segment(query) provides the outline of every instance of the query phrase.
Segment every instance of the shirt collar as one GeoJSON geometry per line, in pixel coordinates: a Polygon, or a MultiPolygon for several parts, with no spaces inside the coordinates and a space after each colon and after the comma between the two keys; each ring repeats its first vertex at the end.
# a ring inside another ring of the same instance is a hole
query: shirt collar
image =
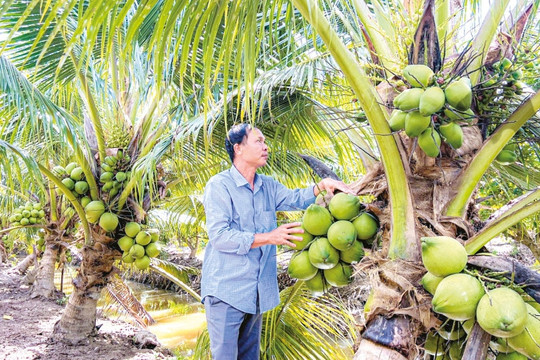
{"type": "MultiPolygon", "coordinates": [[[[231,176],[235,183],[237,187],[245,186],[246,184],[249,188],[249,184],[247,181],[234,165],[232,165],[230,169],[230,172],[231,176]]],[[[262,185],[262,180],[260,176],[256,173],[255,175],[254,186],[254,193],[258,191],[258,190],[262,185]]]]}

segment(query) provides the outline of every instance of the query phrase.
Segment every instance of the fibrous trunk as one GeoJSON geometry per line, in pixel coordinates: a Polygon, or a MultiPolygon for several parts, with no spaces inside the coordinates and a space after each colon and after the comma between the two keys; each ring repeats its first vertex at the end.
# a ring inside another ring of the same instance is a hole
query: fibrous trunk
{"type": "Polygon", "coordinates": [[[55,264],[59,252],[59,248],[57,244],[47,243],[46,247],[41,260],[39,263],[35,280],[32,286],[32,297],[36,297],[41,296],[45,298],[53,298],[56,290],[54,283],[55,264]]]}
{"type": "Polygon", "coordinates": [[[96,321],[96,310],[97,304],[102,288],[107,285],[110,276],[114,269],[113,264],[114,260],[120,253],[97,241],[93,247],[86,246],[82,252],[82,261],[80,269],[77,276],[73,279],[73,291],[60,320],[55,325],[53,334],[53,338],[57,340],[73,344],[84,342],[94,332],[96,321]]]}

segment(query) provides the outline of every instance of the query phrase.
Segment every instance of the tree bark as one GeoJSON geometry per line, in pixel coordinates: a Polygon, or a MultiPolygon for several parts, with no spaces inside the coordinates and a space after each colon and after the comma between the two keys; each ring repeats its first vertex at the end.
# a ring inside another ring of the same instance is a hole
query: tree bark
{"type": "Polygon", "coordinates": [[[486,332],[482,329],[478,323],[475,324],[469,335],[465,349],[463,354],[462,359],[486,359],[490,340],[491,340],[491,335],[486,332]]]}
{"type": "Polygon", "coordinates": [[[32,262],[36,262],[37,255],[34,251],[34,253],[27,255],[22,261],[18,263],[14,270],[15,271],[22,275],[26,274],[27,270],[31,266],[32,262]]]}
{"type": "Polygon", "coordinates": [[[38,268],[35,280],[32,286],[32,297],[36,297],[53,298],[56,291],[54,283],[54,278],[55,264],[59,251],[58,244],[47,244],[38,268]]]}
{"type": "Polygon", "coordinates": [[[116,257],[120,257],[121,253],[100,242],[96,242],[92,247],[87,246],[82,249],[82,263],[78,274],[73,281],[73,291],[60,320],[55,324],[52,338],[57,341],[61,341],[70,344],[78,344],[88,341],[88,337],[94,332],[96,321],[96,312],[97,302],[103,289],[109,281],[109,276],[113,273],[114,269],[113,263],[116,257]]]}
{"type": "Polygon", "coordinates": [[[406,360],[407,358],[402,355],[398,352],[389,348],[366,339],[362,339],[353,360],[379,360],[383,359],[388,360],[406,360]]]}

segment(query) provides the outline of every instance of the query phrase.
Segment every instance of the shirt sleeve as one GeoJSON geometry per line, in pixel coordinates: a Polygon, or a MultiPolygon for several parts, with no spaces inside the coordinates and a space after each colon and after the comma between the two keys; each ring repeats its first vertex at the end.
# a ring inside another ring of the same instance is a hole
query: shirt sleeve
{"type": "Polygon", "coordinates": [[[292,190],[283,185],[277,181],[274,180],[276,205],[276,211],[288,211],[303,210],[307,208],[308,206],[314,202],[316,198],[313,191],[313,186],[301,189],[296,189],[292,190]]]}
{"type": "Polygon", "coordinates": [[[254,233],[239,230],[231,227],[233,214],[232,199],[225,185],[217,181],[210,180],[205,189],[203,203],[205,208],[207,229],[209,240],[215,249],[222,252],[243,255],[248,253],[254,240],[254,233]]]}

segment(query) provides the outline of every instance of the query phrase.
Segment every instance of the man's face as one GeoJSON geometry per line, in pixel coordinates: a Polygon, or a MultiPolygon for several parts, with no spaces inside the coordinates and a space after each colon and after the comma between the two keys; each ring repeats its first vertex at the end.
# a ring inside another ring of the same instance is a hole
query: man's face
{"type": "Polygon", "coordinates": [[[252,129],[247,131],[247,136],[242,143],[235,145],[235,162],[240,161],[248,165],[258,168],[266,165],[268,157],[268,148],[265,142],[265,137],[259,129],[252,129]]]}

